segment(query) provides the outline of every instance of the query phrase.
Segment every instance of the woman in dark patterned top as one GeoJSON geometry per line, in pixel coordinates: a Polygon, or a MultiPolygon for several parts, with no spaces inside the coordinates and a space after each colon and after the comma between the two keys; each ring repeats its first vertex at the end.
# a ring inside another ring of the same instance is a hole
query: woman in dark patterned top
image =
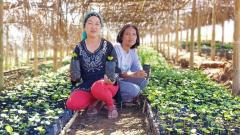
{"type": "MultiPolygon", "coordinates": [[[[100,101],[104,101],[108,108],[108,118],[114,118],[118,117],[118,113],[112,99],[115,94],[117,93],[118,87],[115,82],[112,82],[105,74],[105,64],[108,56],[113,56],[117,62],[116,54],[114,50],[113,45],[108,41],[100,37],[100,32],[103,25],[102,19],[98,13],[94,12],[89,12],[85,17],[83,22],[86,38],[81,41],[75,48],[73,54],[73,59],[79,60],[80,64],[81,78],[82,81],[78,88],[73,91],[67,101],[66,105],[68,109],[75,110],[80,110],[88,108],[87,113],[90,114],[97,114],[98,110],[96,104],[100,101]]],[[[75,79],[70,81],[76,81],[75,79]]]]}

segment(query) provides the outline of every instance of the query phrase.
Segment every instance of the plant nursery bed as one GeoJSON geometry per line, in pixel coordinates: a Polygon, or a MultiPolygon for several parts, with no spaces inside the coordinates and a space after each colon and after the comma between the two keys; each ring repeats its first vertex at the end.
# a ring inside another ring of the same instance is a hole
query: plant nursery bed
{"type": "Polygon", "coordinates": [[[157,125],[157,129],[160,134],[198,134],[196,135],[208,134],[231,135],[240,134],[240,97],[232,95],[227,88],[213,81],[205,75],[202,71],[198,70],[190,70],[176,69],[166,63],[166,62],[161,56],[156,53],[152,55],[148,54],[144,55],[150,58],[148,59],[154,59],[155,63],[156,64],[152,64],[152,72],[149,84],[147,88],[144,92],[150,102],[152,108],[156,115],[152,115],[156,118],[157,125]]]}
{"type": "Polygon", "coordinates": [[[68,66],[61,68],[56,74],[52,72],[46,73],[30,80],[27,80],[9,90],[2,91],[0,94],[0,134],[3,135],[7,134],[34,135],[49,134],[53,135],[58,133],[66,122],[70,119],[72,113],[65,110],[65,103],[70,93],[70,84],[68,80],[67,72],[68,66]]]}

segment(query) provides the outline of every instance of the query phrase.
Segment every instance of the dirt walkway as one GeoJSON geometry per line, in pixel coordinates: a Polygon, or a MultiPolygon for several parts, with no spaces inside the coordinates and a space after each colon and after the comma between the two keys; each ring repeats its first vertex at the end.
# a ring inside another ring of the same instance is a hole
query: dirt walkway
{"type": "Polygon", "coordinates": [[[148,130],[147,127],[148,127],[146,123],[145,116],[142,112],[141,108],[137,106],[133,106],[131,107],[125,107],[120,110],[119,111],[120,116],[116,119],[112,120],[107,119],[107,111],[106,109],[102,109],[102,111],[95,117],[88,117],[85,113],[80,116],[78,116],[73,124],[68,131],[69,131],[67,135],[96,135],[146,135],[148,130]]]}

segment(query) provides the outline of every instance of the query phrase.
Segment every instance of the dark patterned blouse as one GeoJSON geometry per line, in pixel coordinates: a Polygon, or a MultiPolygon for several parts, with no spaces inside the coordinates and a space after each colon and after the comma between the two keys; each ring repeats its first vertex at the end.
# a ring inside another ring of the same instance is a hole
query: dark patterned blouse
{"type": "Polygon", "coordinates": [[[103,78],[105,73],[105,65],[107,58],[109,55],[113,56],[115,61],[117,62],[116,52],[115,51],[112,44],[108,41],[104,39],[101,39],[100,45],[98,49],[93,52],[93,53],[89,51],[88,50],[86,46],[85,40],[81,41],[76,47],[75,46],[74,53],[78,56],[74,58],[80,61],[81,75],[82,81],[80,85],[79,86],[80,90],[90,91],[90,89],[92,85],[94,82],[103,78]]]}

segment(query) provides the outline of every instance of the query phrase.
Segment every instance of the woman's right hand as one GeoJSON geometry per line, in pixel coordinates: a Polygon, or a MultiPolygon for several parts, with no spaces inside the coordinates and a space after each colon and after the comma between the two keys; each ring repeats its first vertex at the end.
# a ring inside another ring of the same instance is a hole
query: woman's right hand
{"type": "Polygon", "coordinates": [[[104,82],[107,84],[113,85],[115,82],[113,82],[106,76],[108,75],[104,75],[104,82]]]}
{"type": "Polygon", "coordinates": [[[139,78],[143,78],[147,77],[147,73],[143,70],[138,70],[140,71],[136,71],[133,75],[135,76],[133,77],[139,78]]]}

